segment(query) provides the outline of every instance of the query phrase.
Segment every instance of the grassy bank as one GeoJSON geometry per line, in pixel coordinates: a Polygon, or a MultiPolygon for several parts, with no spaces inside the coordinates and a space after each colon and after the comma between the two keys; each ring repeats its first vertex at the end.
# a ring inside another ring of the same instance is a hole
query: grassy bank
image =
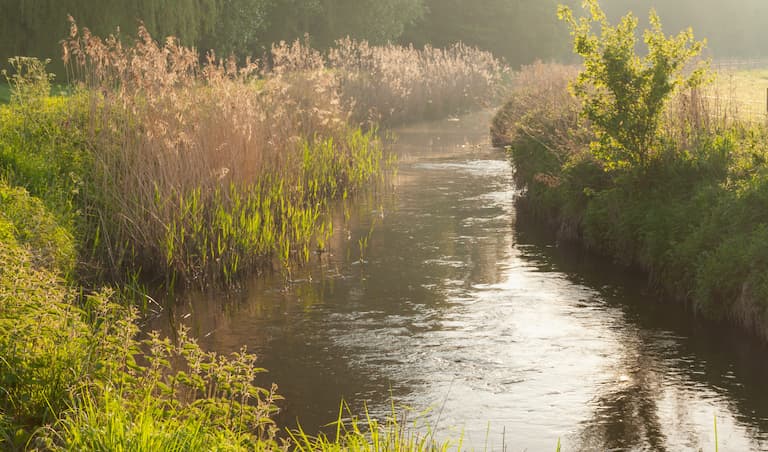
{"type": "Polygon", "coordinates": [[[273,267],[285,272],[307,260],[313,250],[323,250],[334,227],[328,214],[330,203],[378,187],[390,162],[375,124],[452,114],[486,105],[497,93],[505,70],[486,53],[461,47],[445,51],[371,47],[364,43],[344,41],[333,55],[326,57],[300,43],[274,45],[269,62],[240,64],[211,57],[202,65],[196,53],[169,39],[161,46],[142,29],[138,41],[128,47],[114,38],[100,39],[74,26],[64,49],[72,85],[56,95],[44,63],[32,58],[14,58],[5,102],[0,111],[0,450],[368,450],[394,446],[414,450],[437,450],[445,447],[405,430],[396,419],[341,424],[335,438],[280,431],[271,419],[280,400],[275,388],[253,387],[254,375],[263,371],[246,351],[226,357],[203,351],[182,331],[173,343],[154,334],[139,340],[136,313],[122,294],[126,282],[150,281],[167,285],[231,284],[242,274],[273,267]],[[360,55],[348,64],[339,55],[360,55]],[[429,101],[447,95],[445,104],[429,101]]]}
{"type": "Polygon", "coordinates": [[[496,115],[492,130],[496,144],[506,146],[514,164],[517,183],[526,190],[521,203],[528,215],[533,215],[557,229],[562,240],[577,240],[594,251],[612,257],[621,264],[636,267],[648,273],[650,283],[674,298],[687,303],[695,313],[711,319],[733,323],[768,340],[768,213],[768,129],[761,123],[744,119],[723,96],[702,95],[711,88],[680,89],[668,98],[643,163],[608,159],[603,144],[606,133],[583,115],[585,106],[567,89],[581,69],[537,64],[522,70],[510,101],[496,115]]]}
{"type": "Polygon", "coordinates": [[[266,450],[377,450],[388,448],[417,451],[447,450],[448,443],[434,443],[431,437],[413,432],[395,416],[380,421],[369,419],[339,421],[336,436],[313,436],[301,431],[281,432],[271,419],[280,399],[275,387],[262,388],[252,385],[255,375],[265,370],[256,366],[256,357],[244,350],[227,357],[204,351],[182,330],[174,343],[155,334],[139,341],[136,311],[120,305],[118,295],[107,289],[87,295],[66,283],[60,272],[70,264],[69,259],[61,259],[60,249],[72,249],[72,239],[40,202],[21,189],[12,188],[0,180],[0,306],[0,387],[0,450],[79,451],[171,451],[214,450],[243,451],[266,450]]]}

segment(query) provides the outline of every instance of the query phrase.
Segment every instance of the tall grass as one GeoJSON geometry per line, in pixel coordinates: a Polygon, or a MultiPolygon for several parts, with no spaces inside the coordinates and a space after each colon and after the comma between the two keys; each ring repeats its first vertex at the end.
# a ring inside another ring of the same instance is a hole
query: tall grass
{"type": "Polygon", "coordinates": [[[462,450],[462,440],[460,437],[454,445],[450,440],[441,441],[435,440],[433,432],[429,429],[425,430],[419,417],[412,421],[408,418],[409,410],[397,411],[393,402],[390,413],[383,420],[372,417],[365,406],[363,415],[359,417],[353,413],[348,405],[342,401],[339,408],[338,419],[334,422],[335,432],[332,436],[322,433],[315,435],[307,434],[300,426],[296,429],[288,431],[291,448],[298,452],[321,451],[400,451],[423,452],[443,452],[455,447],[457,451],[462,450]]]}
{"type": "Polygon", "coordinates": [[[120,273],[135,267],[189,281],[231,280],[237,273],[269,264],[276,256],[285,266],[293,255],[307,257],[316,230],[326,230],[325,204],[334,197],[360,190],[381,174],[383,159],[382,146],[374,132],[365,133],[349,128],[332,72],[326,70],[318,53],[299,44],[273,46],[271,69],[264,72],[254,62],[239,68],[231,61],[216,60],[212,55],[200,66],[193,50],[178,45],[172,38],[161,46],[141,27],[137,44],[127,47],[114,37],[103,40],[78,29],[73,22],[71,35],[64,47],[70,72],[84,83],[89,101],[87,114],[88,141],[94,150],[93,169],[87,217],[92,231],[87,246],[108,271],[120,273]]]}
{"type": "MultiPolygon", "coordinates": [[[[460,45],[448,50],[369,46],[366,42],[340,41],[327,58],[300,42],[274,44],[267,65],[252,60],[238,66],[232,59],[220,60],[210,53],[201,64],[194,49],[182,47],[171,37],[161,46],[140,26],[136,42],[127,46],[114,36],[102,39],[71,22],[70,37],[62,44],[69,76],[80,83],[81,91],[67,99],[74,112],[61,120],[83,132],[82,140],[75,140],[87,156],[80,171],[68,171],[79,177],[74,209],[80,213],[81,255],[87,257],[88,272],[117,279],[124,274],[162,275],[169,284],[177,280],[202,284],[219,281],[229,282],[243,272],[278,265],[286,268],[309,257],[311,248],[323,245],[332,227],[326,214],[328,201],[366,188],[381,176],[386,162],[375,122],[393,123],[411,118],[448,114],[487,104],[500,89],[504,69],[489,54],[460,45]],[[364,125],[365,133],[349,123],[364,125]]],[[[10,152],[20,160],[25,159],[14,144],[10,152]]],[[[67,179],[69,173],[56,169],[58,179],[67,179]]],[[[27,180],[13,180],[27,187],[27,180]]]]}

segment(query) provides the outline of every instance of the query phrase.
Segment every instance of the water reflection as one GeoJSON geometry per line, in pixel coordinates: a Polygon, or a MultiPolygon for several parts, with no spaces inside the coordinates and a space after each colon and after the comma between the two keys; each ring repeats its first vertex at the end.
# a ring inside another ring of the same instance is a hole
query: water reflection
{"type": "Polygon", "coordinates": [[[454,123],[443,122],[400,130],[401,166],[394,193],[360,200],[350,209],[350,223],[337,222],[330,253],[297,273],[288,287],[280,275],[255,278],[238,293],[191,295],[174,316],[191,326],[205,347],[225,352],[238,350],[243,343],[261,356],[261,365],[270,370],[263,383],[278,382],[287,400],[280,421],[290,425],[299,415],[303,426],[311,431],[334,419],[342,396],[359,410],[365,401],[376,416],[388,412],[390,398],[421,410],[433,408],[430,418],[441,435],[463,436],[466,447],[478,449],[551,450],[561,437],[565,450],[674,450],[697,449],[714,450],[713,416],[717,415],[721,449],[731,450],[768,448],[768,396],[762,390],[768,374],[764,348],[695,320],[644,291],[645,285],[607,263],[574,250],[553,247],[553,240],[517,214],[509,164],[500,152],[489,148],[486,137],[487,114],[454,123]],[[376,223],[361,260],[359,241],[376,223]]]}

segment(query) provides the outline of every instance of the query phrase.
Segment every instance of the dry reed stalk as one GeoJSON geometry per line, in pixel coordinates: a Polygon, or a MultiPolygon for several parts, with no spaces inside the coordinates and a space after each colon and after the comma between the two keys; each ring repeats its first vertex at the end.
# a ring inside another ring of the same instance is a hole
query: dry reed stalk
{"type": "Polygon", "coordinates": [[[186,279],[200,278],[201,268],[229,257],[233,267],[253,260],[254,255],[275,252],[287,257],[287,248],[305,240],[298,231],[316,220],[315,206],[302,198],[312,191],[315,203],[319,186],[330,187],[326,192],[340,194],[342,184],[360,183],[360,176],[381,165],[352,155],[356,152],[369,152],[369,139],[350,136],[350,121],[393,120],[465,109],[487,102],[500,83],[504,69],[489,54],[458,45],[450,50],[377,47],[349,40],[341,41],[327,63],[319,53],[299,41],[273,45],[269,67],[250,61],[240,68],[233,59],[221,60],[210,54],[201,64],[194,49],[182,47],[171,37],[162,46],[140,25],[136,42],[126,47],[117,37],[97,38],[71,21],[71,34],[63,44],[65,63],[90,94],[89,128],[95,163],[91,216],[100,238],[92,244],[115,271],[137,266],[179,272],[186,279]],[[278,250],[267,249],[242,235],[252,234],[256,224],[277,229],[261,233],[281,243],[278,250]],[[324,163],[306,156],[305,143],[333,143],[324,163]],[[308,164],[324,168],[312,172],[332,181],[303,180],[308,164]],[[262,197],[279,197],[279,206],[264,207],[262,197]],[[230,241],[249,244],[234,252],[230,241]],[[284,223],[299,220],[304,226],[284,223]]]}
{"type": "Polygon", "coordinates": [[[533,140],[551,149],[557,154],[565,155],[582,149],[589,140],[590,134],[588,126],[584,120],[580,119],[580,104],[569,92],[569,83],[578,74],[579,68],[575,66],[538,62],[524,67],[513,77],[510,98],[495,117],[491,128],[494,144],[500,146],[512,144],[519,140],[533,140]]]}

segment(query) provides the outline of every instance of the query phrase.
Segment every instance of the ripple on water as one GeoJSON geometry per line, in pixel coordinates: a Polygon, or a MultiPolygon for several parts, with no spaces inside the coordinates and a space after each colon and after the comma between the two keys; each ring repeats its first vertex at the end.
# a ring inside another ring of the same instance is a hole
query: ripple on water
{"type": "MultiPolygon", "coordinates": [[[[466,448],[500,450],[502,440],[510,450],[552,450],[560,437],[565,450],[714,450],[713,419],[717,416],[721,450],[768,450],[768,398],[765,394],[768,368],[753,354],[732,353],[747,346],[726,347],[697,330],[669,321],[668,308],[651,310],[642,285],[615,278],[615,266],[572,255],[516,226],[515,197],[510,166],[502,151],[454,146],[485,139],[485,126],[470,134],[441,123],[401,133],[399,150],[412,154],[401,166],[396,191],[382,219],[378,203],[360,206],[360,212],[378,217],[363,264],[352,266],[343,256],[359,261],[356,240],[340,240],[335,276],[321,281],[296,281],[286,294],[284,280],[255,286],[243,308],[232,307],[231,319],[214,312],[198,330],[216,332],[205,340],[208,347],[224,352],[236,351],[244,343],[258,352],[288,401],[295,400],[300,409],[286,413],[288,419],[300,416],[308,431],[334,420],[341,395],[351,402],[366,400],[373,415],[384,416],[389,412],[391,396],[421,412],[429,408],[439,435],[463,436],[466,448]]],[[[197,314],[215,311],[218,304],[205,299],[191,311],[197,314]]],[[[349,227],[355,236],[367,235],[371,222],[349,227]]],[[[205,322],[208,316],[195,314],[189,321],[205,322]]]]}

